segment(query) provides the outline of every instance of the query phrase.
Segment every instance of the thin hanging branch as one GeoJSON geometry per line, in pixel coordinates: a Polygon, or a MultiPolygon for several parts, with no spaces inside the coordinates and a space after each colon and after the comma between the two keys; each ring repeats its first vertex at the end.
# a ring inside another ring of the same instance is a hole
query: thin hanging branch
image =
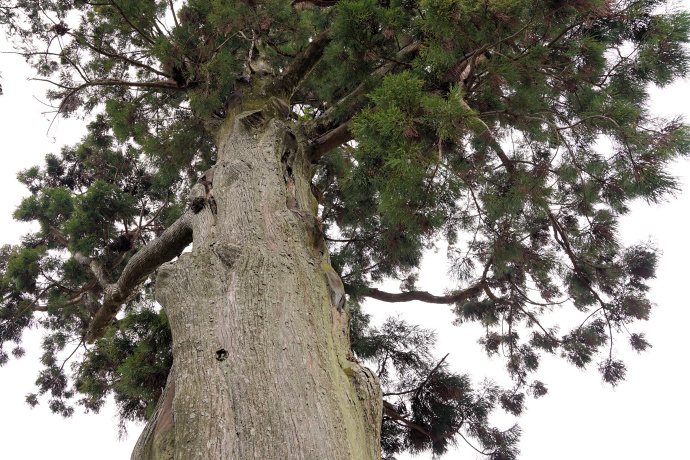
{"type": "Polygon", "coordinates": [[[414,429],[427,436],[431,437],[430,433],[422,427],[410,421],[397,412],[394,406],[390,403],[386,401],[383,401],[383,410],[385,414],[393,420],[401,422],[410,428],[414,429]]]}
{"type": "Polygon", "coordinates": [[[179,27],[179,24],[177,19],[177,15],[174,9],[173,2],[173,0],[169,0],[169,5],[173,19],[174,22],[176,27],[179,27]]]}
{"type": "Polygon", "coordinates": [[[146,34],[139,28],[126,16],[124,12],[120,7],[114,0],[110,0],[110,2],[118,11],[127,24],[140,34],[140,36],[151,45],[155,45],[155,41],[146,34]]]}
{"type": "Polygon", "coordinates": [[[115,59],[121,60],[130,64],[133,66],[141,68],[166,78],[173,79],[170,75],[141,62],[116,53],[112,53],[96,46],[88,41],[86,37],[75,34],[75,33],[68,32],[66,33],[85,45],[96,53],[105,56],[115,59]]]}
{"type": "MultiPolygon", "coordinates": [[[[50,284],[40,292],[32,302],[19,313],[12,318],[13,321],[15,321],[24,314],[35,306],[44,294],[52,287],[53,287],[53,284],[50,284]]],[[[36,308],[33,309],[36,310],[36,308]]]]}
{"type": "Polygon", "coordinates": [[[389,393],[384,393],[383,396],[398,396],[407,394],[411,393],[415,393],[415,398],[419,392],[424,388],[431,378],[438,370],[449,355],[448,352],[437,364],[429,373],[423,383],[417,387],[413,389],[401,392],[389,393]]]}

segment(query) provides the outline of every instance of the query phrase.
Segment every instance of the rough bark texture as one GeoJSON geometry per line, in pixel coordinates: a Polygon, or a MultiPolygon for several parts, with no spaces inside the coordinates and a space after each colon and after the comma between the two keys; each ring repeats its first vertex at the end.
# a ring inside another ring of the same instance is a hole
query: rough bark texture
{"type": "MultiPolygon", "coordinates": [[[[255,111],[238,115],[219,143],[219,159],[214,171],[213,188],[217,216],[208,205],[194,217],[193,250],[159,269],[156,288],[158,300],[165,309],[172,327],[174,366],[153,418],[138,441],[132,459],[150,459],[379,459],[382,400],[379,382],[374,373],[349,360],[348,314],[344,305],[342,284],[331,267],[319,223],[315,216],[317,204],[310,191],[311,165],[304,147],[308,143],[291,132],[288,125],[255,111]]],[[[207,195],[200,185],[193,190],[193,196],[207,195]]]]}

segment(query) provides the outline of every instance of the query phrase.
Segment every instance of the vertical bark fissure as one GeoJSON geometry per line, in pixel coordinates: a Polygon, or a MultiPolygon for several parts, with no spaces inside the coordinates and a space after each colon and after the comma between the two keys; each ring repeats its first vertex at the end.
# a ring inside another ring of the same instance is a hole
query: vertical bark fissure
{"type": "MultiPolygon", "coordinates": [[[[382,406],[380,386],[373,373],[346,359],[349,350],[348,321],[341,281],[331,267],[316,212],[318,207],[310,189],[311,164],[303,146],[308,145],[281,122],[251,114],[250,123],[239,115],[219,150],[219,159],[213,174],[213,196],[218,207],[215,214],[207,207],[195,215],[193,251],[160,268],[157,281],[157,298],[166,311],[173,331],[174,393],[172,404],[174,442],[167,437],[174,459],[237,459],[260,458],[319,459],[380,459],[379,432],[382,406]]],[[[195,188],[191,196],[209,194],[201,185],[195,188]]],[[[164,458],[154,456],[132,458],[164,458]]]]}

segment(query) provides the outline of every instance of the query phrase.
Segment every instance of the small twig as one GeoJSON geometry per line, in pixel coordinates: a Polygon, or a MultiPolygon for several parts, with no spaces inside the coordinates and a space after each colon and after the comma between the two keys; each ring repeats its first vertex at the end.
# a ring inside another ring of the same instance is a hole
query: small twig
{"type": "Polygon", "coordinates": [[[179,27],[179,25],[176,15],[177,17],[173,4],[173,0],[169,0],[169,4],[173,19],[174,22],[176,27],[179,27]]]}
{"type": "Polygon", "coordinates": [[[71,358],[76,352],[83,343],[84,345],[84,342],[83,337],[79,342],[77,346],[73,351],[63,362],[60,368],[60,372],[62,371],[65,365],[71,358]]]}
{"type": "Polygon", "coordinates": [[[19,313],[12,318],[13,322],[23,315],[36,304],[45,293],[46,291],[52,287],[53,287],[53,284],[51,284],[45,288],[41,293],[37,295],[36,299],[33,301],[25,308],[19,313]]]}
{"type": "Polygon", "coordinates": [[[407,426],[414,429],[431,438],[431,434],[420,426],[408,420],[400,414],[397,411],[393,405],[387,401],[383,401],[383,407],[385,414],[392,418],[391,419],[403,422],[407,426]]]}
{"type": "Polygon", "coordinates": [[[416,388],[409,390],[401,392],[389,393],[384,393],[383,396],[398,396],[407,394],[412,393],[416,393],[414,397],[418,397],[417,393],[423,389],[423,388],[429,381],[433,375],[440,367],[447,357],[448,357],[449,353],[442,358],[436,366],[432,369],[427,377],[421,385],[416,388]]]}

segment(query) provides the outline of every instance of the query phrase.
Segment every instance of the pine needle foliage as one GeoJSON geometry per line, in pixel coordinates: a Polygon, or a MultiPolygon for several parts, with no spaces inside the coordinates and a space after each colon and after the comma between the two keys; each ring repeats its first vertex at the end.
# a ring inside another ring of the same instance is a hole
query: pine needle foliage
{"type": "Polygon", "coordinates": [[[531,377],[544,353],[558,355],[580,368],[594,363],[607,383],[618,385],[625,377],[625,364],[613,354],[613,343],[622,335],[637,353],[651,347],[638,328],[654,307],[646,296],[657,265],[657,249],[646,243],[624,248],[617,233],[618,220],[636,199],[658,204],[679,189],[670,165],[690,152],[690,131],[681,119],[658,119],[649,111],[649,85],[664,86],[687,74],[690,15],[659,0],[301,0],[183,1],[151,0],[0,0],[0,23],[41,79],[53,85],[47,96],[57,116],[87,118],[89,131],[79,143],[47,156],[44,164],[17,174],[30,193],[13,214],[16,220],[39,223],[38,231],[0,250],[0,365],[21,354],[22,331],[37,326],[46,330],[37,392],[26,399],[33,405],[46,393],[52,410],[69,417],[74,402],[97,413],[107,395],[114,394],[123,420],[145,420],[160,395],[172,360],[166,317],[152,306],[151,279],[144,276],[116,319],[91,345],[85,340],[106,293],[103,279],[118,279],[128,261],[186,211],[189,187],[216,161],[215,133],[222,120],[251,101],[243,96],[242,85],[260,78],[283,85],[291,120],[315,145],[313,185],[334,269],[341,275],[350,299],[353,355],[377,370],[386,394],[381,445],[387,459],[402,451],[443,453],[451,446],[466,439],[493,460],[516,458],[519,427],[501,431],[490,425],[489,415],[496,407],[519,416],[528,396],[543,397],[547,386],[531,377]],[[391,302],[417,300],[451,305],[459,323],[479,322],[486,332],[479,340],[489,355],[503,356],[515,386],[504,390],[489,382],[477,386],[433,355],[434,334],[397,318],[373,328],[359,305],[367,297],[391,302]],[[450,291],[441,297],[420,291],[414,285],[423,253],[443,239],[448,245],[450,291]],[[553,324],[558,311],[569,307],[582,313],[579,324],[553,324]],[[401,280],[401,293],[380,292],[374,284],[387,279],[401,280]],[[300,58],[309,60],[310,70],[293,79],[300,58]]]}

